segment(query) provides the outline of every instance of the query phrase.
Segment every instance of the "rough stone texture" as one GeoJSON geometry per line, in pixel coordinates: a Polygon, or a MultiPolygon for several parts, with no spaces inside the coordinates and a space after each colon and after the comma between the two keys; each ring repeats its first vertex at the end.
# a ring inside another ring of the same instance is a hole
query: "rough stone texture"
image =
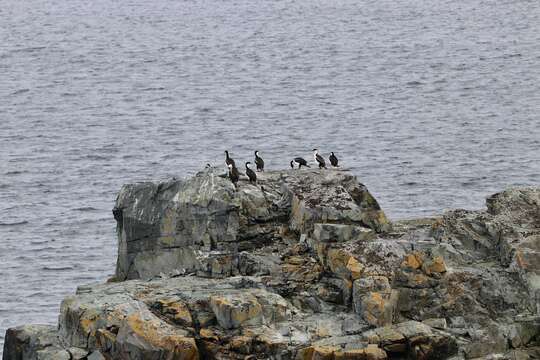
{"type": "Polygon", "coordinates": [[[373,196],[352,176],[342,171],[311,171],[266,172],[258,177],[258,186],[245,184],[236,191],[232,183],[214,169],[209,169],[187,180],[178,180],[161,183],[143,183],[123,186],[116,201],[115,214],[118,223],[119,253],[116,272],[117,280],[151,278],[162,273],[170,273],[175,270],[185,272],[197,272],[200,276],[219,277],[238,275],[238,252],[249,250],[271,243],[279,236],[279,227],[284,226],[296,231],[311,234],[316,224],[320,224],[316,234],[327,238],[332,237],[338,241],[369,238],[376,231],[381,231],[389,228],[389,222],[373,196]],[[325,224],[332,224],[341,229],[332,232],[325,224]]]}
{"type": "Polygon", "coordinates": [[[211,168],[188,180],[123,186],[113,213],[118,222],[119,253],[116,277],[107,283],[81,286],[62,302],[58,327],[30,325],[7,330],[3,359],[255,359],[458,359],[473,358],[532,359],[540,356],[540,323],[538,298],[540,206],[539,189],[511,189],[489,197],[487,211],[453,210],[437,218],[402,221],[391,224],[367,189],[342,170],[315,170],[260,173],[257,187],[241,179],[237,192],[227,179],[211,168]]]}

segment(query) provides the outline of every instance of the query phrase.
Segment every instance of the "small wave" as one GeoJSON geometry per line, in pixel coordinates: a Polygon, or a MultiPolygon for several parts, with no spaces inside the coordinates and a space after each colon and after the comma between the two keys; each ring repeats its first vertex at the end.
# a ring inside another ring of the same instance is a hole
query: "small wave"
{"type": "Polygon", "coordinates": [[[162,91],[166,89],[163,87],[150,87],[142,89],[142,91],[162,91]]]}
{"type": "Polygon", "coordinates": [[[29,172],[27,171],[20,171],[14,170],[16,171],[9,171],[5,173],[6,176],[10,176],[17,175],[29,172]]]}
{"type": "Polygon", "coordinates": [[[418,86],[423,85],[425,84],[419,81],[409,81],[411,82],[407,82],[406,85],[409,86],[418,86]]]}
{"type": "Polygon", "coordinates": [[[98,155],[85,155],[87,156],[83,156],[82,158],[90,160],[109,160],[109,157],[102,156],[98,155]]]}
{"type": "Polygon", "coordinates": [[[89,207],[82,207],[71,209],[74,211],[79,211],[84,212],[91,211],[95,211],[99,210],[93,207],[87,206],[89,207]]]}
{"type": "Polygon", "coordinates": [[[26,88],[22,89],[17,90],[10,95],[17,95],[25,93],[30,91],[30,89],[26,88]]]}
{"type": "Polygon", "coordinates": [[[26,52],[32,52],[42,50],[46,48],[45,46],[38,46],[36,47],[32,47],[24,48],[20,49],[12,50],[13,53],[26,52]]]}
{"type": "Polygon", "coordinates": [[[0,226],[16,226],[28,224],[28,221],[22,221],[18,222],[14,222],[10,223],[0,222],[0,226]]]}
{"type": "Polygon", "coordinates": [[[70,266],[68,266],[60,267],[62,266],[56,267],[43,266],[45,267],[40,268],[45,271],[61,271],[70,270],[74,270],[74,267],[70,266]]]}

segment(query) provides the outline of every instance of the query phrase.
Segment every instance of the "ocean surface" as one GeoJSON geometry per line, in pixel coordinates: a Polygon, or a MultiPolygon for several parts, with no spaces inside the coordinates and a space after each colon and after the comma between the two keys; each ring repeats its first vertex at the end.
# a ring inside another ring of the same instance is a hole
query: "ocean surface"
{"type": "Polygon", "coordinates": [[[60,301],[80,284],[104,280],[113,273],[116,256],[115,222],[110,211],[121,184],[143,180],[190,176],[209,163],[223,165],[223,151],[228,148],[237,162],[252,160],[252,151],[258,148],[270,169],[286,168],[294,155],[311,159],[311,150],[317,146],[325,156],[332,150],[369,188],[392,219],[434,215],[450,208],[482,209],[485,196],[510,186],[540,185],[540,2],[535,0],[387,1],[331,0],[187,0],[91,0],[0,0],[0,346],[7,327],[28,323],[56,323],[60,301]]]}

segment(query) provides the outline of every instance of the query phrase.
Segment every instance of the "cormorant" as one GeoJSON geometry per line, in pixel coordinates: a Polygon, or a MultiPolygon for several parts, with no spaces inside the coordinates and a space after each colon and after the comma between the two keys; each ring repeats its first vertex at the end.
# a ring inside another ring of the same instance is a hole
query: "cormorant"
{"type": "Polygon", "coordinates": [[[298,165],[299,170],[302,166],[310,167],[305,159],[304,159],[300,157],[296,157],[290,162],[291,168],[294,168],[294,163],[295,161],[298,165]]]}
{"type": "Polygon", "coordinates": [[[258,154],[259,152],[257,151],[259,150],[255,151],[255,162],[257,171],[264,171],[264,161],[258,154]]]}
{"type": "Polygon", "coordinates": [[[226,157],[225,161],[227,165],[228,166],[232,164],[233,166],[234,167],[235,167],[235,163],[233,159],[229,156],[229,153],[226,149],[225,151],[226,157]]]}
{"type": "Polygon", "coordinates": [[[229,172],[229,177],[232,183],[236,186],[239,179],[239,173],[236,167],[232,164],[228,164],[229,172]]]}
{"type": "Polygon", "coordinates": [[[249,169],[250,162],[246,162],[245,164],[246,170],[246,174],[248,177],[250,182],[256,183],[257,179],[256,173],[250,168],[249,169]]]}
{"type": "Polygon", "coordinates": [[[325,161],[323,157],[318,153],[318,149],[313,149],[314,153],[314,159],[318,162],[319,166],[319,169],[324,168],[326,168],[325,161]]]}
{"type": "Polygon", "coordinates": [[[334,152],[331,152],[331,154],[329,158],[331,165],[335,167],[338,167],[338,159],[335,155],[334,152]]]}

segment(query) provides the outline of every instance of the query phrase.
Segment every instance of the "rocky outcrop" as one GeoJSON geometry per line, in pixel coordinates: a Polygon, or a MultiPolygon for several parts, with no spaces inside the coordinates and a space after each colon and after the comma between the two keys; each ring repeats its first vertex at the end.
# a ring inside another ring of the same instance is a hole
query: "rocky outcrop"
{"type": "Polygon", "coordinates": [[[229,180],[212,168],[187,180],[178,180],[162,183],[143,183],[123,186],[118,196],[114,213],[118,224],[119,252],[116,273],[117,280],[151,278],[161,273],[190,272],[209,277],[225,277],[239,274],[239,252],[252,250],[279,241],[281,228],[310,235],[317,224],[342,224],[338,238],[349,239],[362,236],[371,229],[379,232],[389,229],[389,222],[373,196],[349,174],[339,171],[318,172],[314,171],[267,172],[260,176],[258,186],[247,184],[236,190],[229,180]]]}
{"type": "Polygon", "coordinates": [[[212,168],[188,180],[128,185],[121,188],[113,214],[117,222],[119,249],[116,276],[109,283],[81,286],[62,302],[58,327],[30,325],[7,330],[3,359],[391,359],[534,358],[539,355],[540,328],[537,255],[540,250],[540,189],[512,189],[489,197],[487,211],[452,210],[440,217],[390,223],[369,191],[344,170],[306,170],[260,173],[257,186],[241,180],[237,189],[212,168]]]}

